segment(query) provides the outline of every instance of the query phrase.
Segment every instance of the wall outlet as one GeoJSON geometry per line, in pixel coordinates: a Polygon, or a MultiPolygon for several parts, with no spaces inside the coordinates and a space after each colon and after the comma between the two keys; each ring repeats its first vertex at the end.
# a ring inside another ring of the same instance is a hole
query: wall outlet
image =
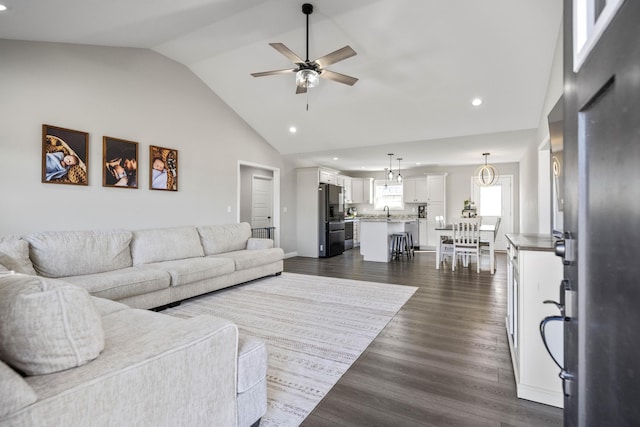
{"type": "Polygon", "coordinates": [[[227,206],[227,212],[230,213],[231,213],[231,206],[227,206]]]}
{"type": "Polygon", "coordinates": [[[287,207],[283,207],[283,213],[287,213],[288,210],[287,207]]]}

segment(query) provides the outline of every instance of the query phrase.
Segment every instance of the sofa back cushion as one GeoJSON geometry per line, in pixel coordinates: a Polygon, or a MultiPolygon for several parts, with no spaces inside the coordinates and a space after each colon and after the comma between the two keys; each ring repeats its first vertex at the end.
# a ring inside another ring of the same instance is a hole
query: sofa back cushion
{"type": "Polygon", "coordinates": [[[204,253],[196,227],[192,226],[153,229],[133,231],[133,237],[131,245],[131,252],[133,260],[133,265],[138,265],[150,263],[198,257],[203,257],[204,253]]]}
{"type": "Polygon", "coordinates": [[[87,291],[83,288],[60,280],[29,275],[13,274],[0,276],[0,347],[0,359],[28,375],[38,375],[52,373],[82,365],[96,358],[105,347],[105,338],[101,317],[87,291]]]}
{"type": "Polygon", "coordinates": [[[129,247],[132,236],[131,232],[124,230],[112,230],[110,231],[75,231],[45,232],[35,233],[25,237],[30,246],[30,256],[36,271],[42,276],[55,278],[99,273],[133,266],[129,247]]]}
{"type": "Polygon", "coordinates": [[[36,274],[29,256],[29,245],[27,241],[23,240],[18,236],[12,236],[0,237],[0,270],[12,270],[18,273],[35,275],[36,274]]]}
{"type": "Polygon", "coordinates": [[[199,226],[198,231],[204,250],[206,256],[246,249],[248,239],[252,236],[250,223],[243,222],[238,224],[220,225],[215,225],[199,226]]]}

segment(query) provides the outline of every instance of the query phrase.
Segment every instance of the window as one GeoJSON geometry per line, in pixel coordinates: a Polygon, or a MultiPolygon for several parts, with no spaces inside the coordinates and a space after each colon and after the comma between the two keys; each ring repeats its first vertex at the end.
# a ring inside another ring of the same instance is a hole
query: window
{"type": "Polygon", "coordinates": [[[493,185],[495,186],[483,187],[479,187],[480,193],[479,210],[478,214],[483,217],[486,216],[502,216],[502,185],[493,185]]]}
{"type": "Polygon", "coordinates": [[[383,180],[376,180],[374,183],[374,210],[383,210],[385,206],[388,206],[390,210],[404,210],[403,197],[403,185],[400,183],[389,183],[383,180]]]}

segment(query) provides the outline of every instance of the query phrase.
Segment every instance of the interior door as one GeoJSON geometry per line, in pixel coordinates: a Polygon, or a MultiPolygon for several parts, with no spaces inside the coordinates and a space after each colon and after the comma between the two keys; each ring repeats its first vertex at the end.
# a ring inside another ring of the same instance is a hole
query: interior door
{"type": "Polygon", "coordinates": [[[640,2],[631,0],[622,1],[602,0],[579,1],[564,0],[564,68],[565,106],[564,140],[565,200],[564,223],[566,238],[564,249],[565,267],[564,277],[568,287],[575,292],[575,298],[567,300],[565,328],[565,368],[568,372],[565,382],[565,426],[637,426],[640,419],[640,406],[637,402],[640,391],[639,370],[640,340],[637,335],[640,322],[640,264],[637,259],[640,230],[638,223],[640,204],[638,189],[640,185],[640,65],[640,2]],[[582,37],[574,26],[581,27],[585,18],[594,38],[602,30],[598,39],[584,44],[589,50],[579,68],[574,60],[574,37],[582,37]],[[582,18],[573,7],[586,4],[589,13],[582,18]],[[617,13],[606,9],[618,5],[617,13]]]}
{"type": "Polygon", "coordinates": [[[257,175],[253,174],[252,177],[252,218],[251,222],[253,228],[271,227],[273,223],[272,221],[273,217],[273,181],[271,177],[257,175]]]}
{"type": "Polygon", "coordinates": [[[472,192],[472,199],[476,204],[478,209],[477,214],[482,217],[482,223],[491,223],[495,224],[498,216],[502,217],[501,222],[495,242],[495,249],[498,250],[506,251],[507,245],[505,233],[513,233],[513,205],[512,201],[513,197],[512,177],[508,175],[501,175],[496,183],[489,187],[482,187],[478,185],[474,178],[471,178],[472,192]]]}

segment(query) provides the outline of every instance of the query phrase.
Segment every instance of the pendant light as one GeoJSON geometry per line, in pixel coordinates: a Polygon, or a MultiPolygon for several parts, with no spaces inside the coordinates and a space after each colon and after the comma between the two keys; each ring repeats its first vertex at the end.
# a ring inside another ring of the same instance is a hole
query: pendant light
{"type": "Polygon", "coordinates": [[[391,165],[393,153],[390,153],[388,154],[389,158],[389,168],[388,177],[389,181],[393,181],[394,177],[394,175],[392,171],[392,167],[391,165]]]}
{"type": "Polygon", "coordinates": [[[476,170],[475,175],[475,179],[478,185],[485,187],[494,185],[497,181],[499,177],[499,172],[495,166],[487,164],[487,157],[491,153],[482,153],[485,158],[485,164],[481,166],[476,170]]]}
{"type": "Polygon", "coordinates": [[[400,161],[404,159],[400,158],[397,158],[398,162],[398,167],[397,182],[402,184],[403,178],[400,171],[400,161]]]}

